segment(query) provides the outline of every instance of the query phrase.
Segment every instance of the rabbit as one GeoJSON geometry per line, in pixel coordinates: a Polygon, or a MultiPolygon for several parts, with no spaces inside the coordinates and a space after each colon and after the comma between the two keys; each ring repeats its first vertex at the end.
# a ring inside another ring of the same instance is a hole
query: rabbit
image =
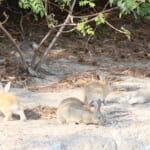
{"type": "Polygon", "coordinates": [[[58,105],[62,107],[63,105],[67,105],[66,104],[71,102],[73,104],[78,104],[76,103],[83,105],[84,105],[84,102],[80,101],[78,98],[72,97],[68,97],[70,98],[67,98],[61,101],[62,102],[58,105]]]}
{"type": "Polygon", "coordinates": [[[16,97],[16,96],[8,92],[10,88],[11,83],[9,81],[3,89],[3,87],[1,83],[0,84],[0,112],[2,112],[5,117],[4,118],[5,121],[12,120],[12,114],[15,113],[20,115],[20,120],[26,120],[26,117],[22,108],[19,103],[19,102],[16,97]]]}
{"type": "Polygon", "coordinates": [[[58,122],[63,124],[66,123],[75,123],[92,124],[104,124],[104,118],[102,114],[100,112],[99,114],[95,113],[87,106],[81,101],[79,99],[72,97],[71,97],[62,101],[58,107],[56,114],[57,114],[57,118],[58,122]]]}
{"type": "Polygon", "coordinates": [[[84,95],[84,103],[89,106],[94,106],[96,112],[98,113],[100,111],[101,103],[102,103],[106,104],[105,99],[110,92],[111,90],[111,86],[107,79],[101,74],[99,74],[99,80],[92,81],[86,85],[83,89],[84,95]]]}

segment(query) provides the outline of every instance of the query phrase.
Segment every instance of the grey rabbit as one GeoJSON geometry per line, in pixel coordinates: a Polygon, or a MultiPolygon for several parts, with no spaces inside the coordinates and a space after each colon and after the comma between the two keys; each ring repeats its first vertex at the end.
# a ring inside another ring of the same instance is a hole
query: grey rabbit
{"type": "Polygon", "coordinates": [[[76,123],[91,124],[89,123],[98,124],[104,124],[104,118],[102,114],[100,113],[98,114],[94,112],[89,108],[91,107],[86,106],[83,102],[76,98],[72,97],[71,97],[62,101],[58,107],[57,112],[57,118],[58,122],[63,124],[66,123],[76,123]]]}

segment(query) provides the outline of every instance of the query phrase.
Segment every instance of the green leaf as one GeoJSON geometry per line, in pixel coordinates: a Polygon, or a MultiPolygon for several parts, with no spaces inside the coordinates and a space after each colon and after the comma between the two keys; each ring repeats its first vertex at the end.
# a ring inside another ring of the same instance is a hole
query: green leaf
{"type": "Polygon", "coordinates": [[[84,36],[89,35],[93,35],[94,33],[93,28],[89,25],[87,25],[83,23],[79,23],[77,27],[77,28],[83,35],[84,36]]]}
{"type": "Polygon", "coordinates": [[[93,1],[95,0],[80,0],[79,2],[79,6],[87,6],[88,5],[93,8],[94,6],[95,8],[95,3],[93,1]]]}
{"type": "Polygon", "coordinates": [[[84,23],[78,23],[77,28],[79,31],[84,29],[84,23]]]}
{"type": "Polygon", "coordinates": [[[20,8],[29,9],[30,7],[30,1],[28,0],[19,0],[19,6],[20,8]]]}
{"type": "Polygon", "coordinates": [[[105,23],[105,19],[103,14],[102,13],[98,13],[100,14],[94,19],[96,23],[96,25],[102,24],[105,23]]]}
{"type": "Polygon", "coordinates": [[[43,4],[43,0],[19,0],[19,6],[22,8],[27,9],[31,9],[35,14],[39,14],[42,18],[43,17],[45,13],[45,9],[43,4]]]}
{"type": "Polygon", "coordinates": [[[95,3],[91,2],[90,1],[89,6],[93,8],[94,6],[95,8],[95,3]]]}

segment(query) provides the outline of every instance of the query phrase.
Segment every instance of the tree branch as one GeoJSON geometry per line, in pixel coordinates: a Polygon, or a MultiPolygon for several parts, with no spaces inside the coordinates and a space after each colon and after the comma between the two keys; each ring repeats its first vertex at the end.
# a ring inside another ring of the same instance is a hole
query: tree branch
{"type": "Polygon", "coordinates": [[[37,48],[34,48],[34,55],[31,61],[31,67],[34,68],[35,66],[36,60],[38,53],[39,52],[37,52],[42,45],[44,43],[51,33],[51,31],[50,29],[41,41],[37,48]]]}
{"type": "Polygon", "coordinates": [[[55,43],[62,32],[64,30],[65,26],[69,21],[70,17],[72,14],[74,7],[76,3],[76,0],[73,0],[72,5],[71,5],[69,13],[63,24],[58,31],[56,35],[51,42],[45,52],[42,56],[35,68],[35,71],[38,71],[41,66],[41,65],[48,54],[49,52],[52,48],[55,43]]]}

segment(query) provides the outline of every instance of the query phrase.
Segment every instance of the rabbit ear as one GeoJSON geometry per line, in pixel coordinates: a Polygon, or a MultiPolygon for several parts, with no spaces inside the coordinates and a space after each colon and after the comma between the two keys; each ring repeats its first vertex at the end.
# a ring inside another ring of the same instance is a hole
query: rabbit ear
{"type": "Polygon", "coordinates": [[[3,90],[3,87],[1,82],[0,84],[0,92],[4,91],[3,90]]]}
{"type": "Polygon", "coordinates": [[[10,88],[11,84],[11,82],[8,82],[5,87],[4,90],[6,92],[8,92],[10,88]]]}

